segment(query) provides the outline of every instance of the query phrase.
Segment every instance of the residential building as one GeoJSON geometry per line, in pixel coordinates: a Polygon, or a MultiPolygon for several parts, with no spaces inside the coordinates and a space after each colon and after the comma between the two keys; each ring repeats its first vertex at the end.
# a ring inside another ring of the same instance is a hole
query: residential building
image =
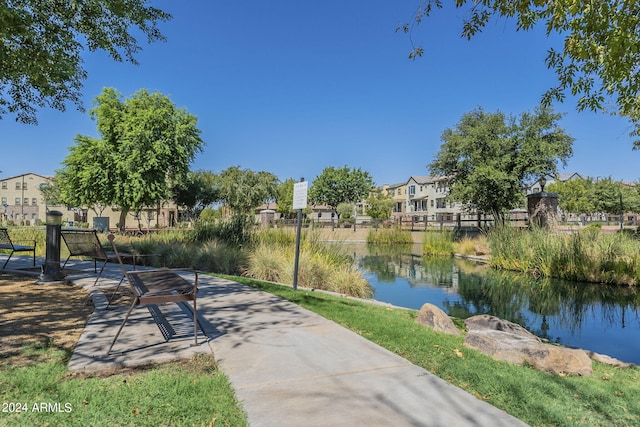
{"type": "Polygon", "coordinates": [[[549,184],[556,182],[565,182],[570,181],[576,179],[584,179],[580,174],[576,172],[571,173],[560,173],[555,177],[547,176],[544,180],[540,179],[526,186],[526,195],[531,194],[539,192],[549,184]]]}
{"type": "MultiPolygon", "coordinates": [[[[17,225],[39,225],[45,223],[47,210],[55,210],[63,213],[62,220],[66,226],[76,226],[86,222],[93,227],[95,217],[108,218],[109,227],[114,228],[119,221],[120,211],[116,206],[106,207],[101,211],[96,212],[92,209],[63,206],[47,206],[40,188],[53,184],[54,178],[32,173],[19,175],[0,179],[0,223],[4,224],[10,221],[17,225]]],[[[171,227],[177,224],[179,211],[173,202],[166,202],[159,206],[143,208],[137,215],[133,211],[127,216],[127,227],[138,227],[138,221],[142,227],[171,227]]]]}
{"type": "Polygon", "coordinates": [[[0,223],[10,222],[20,225],[37,225],[45,221],[47,207],[40,189],[45,186],[50,185],[52,178],[32,173],[25,173],[25,174],[4,178],[0,180],[0,223]]]}
{"type": "Polygon", "coordinates": [[[394,200],[394,205],[391,215],[392,219],[396,220],[400,218],[406,214],[406,205],[407,207],[406,198],[406,181],[401,183],[393,184],[390,185],[386,184],[379,188],[383,193],[389,196],[394,200]]]}
{"type": "Polygon", "coordinates": [[[450,201],[446,198],[449,194],[448,179],[445,177],[421,176],[411,176],[406,184],[406,216],[428,216],[428,220],[432,221],[442,219],[448,221],[453,221],[456,215],[463,212],[463,205],[459,203],[450,201]]]}

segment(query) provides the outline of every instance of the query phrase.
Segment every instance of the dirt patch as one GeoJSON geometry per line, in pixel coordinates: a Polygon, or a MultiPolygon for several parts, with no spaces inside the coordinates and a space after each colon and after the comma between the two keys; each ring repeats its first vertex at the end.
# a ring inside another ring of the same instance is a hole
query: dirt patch
{"type": "Polygon", "coordinates": [[[91,299],[85,290],[73,284],[35,284],[36,277],[9,273],[0,273],[0,365],[23,366],[43,362],[41,353],[24,351],[25,347],[40,348],[56,347],[71,354],[77,343],[82,332],[94,309],[91,299]]]}

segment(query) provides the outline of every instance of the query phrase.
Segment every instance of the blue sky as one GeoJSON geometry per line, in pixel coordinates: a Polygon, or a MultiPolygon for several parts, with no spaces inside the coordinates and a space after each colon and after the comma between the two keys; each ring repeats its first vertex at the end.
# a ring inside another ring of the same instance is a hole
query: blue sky
{"type": "MultiPolygon", "coordinates": [[[[555,74],[543,64],[549,47],[561,48],[561,38],[547,38],[542,31],[515,33],[513,22],[495,18],[483,33],[470,41],[459,37],[465,10],[452,8],[437,11],[412,33],[414,41],[426,49],[423,58],[409,61],[410,37],[394,30],[398,24],[408,21],[420,0],[315,0],[200,0],[178,1],[162,0],[153,3],[175,17],[160,27],[169,41],[148,45],[141,40],[140,66],[112,62],[103,51],[83,55],[89,76],[82,91],[87,109],[104,86],[118,89],[126,98],[141,88],[161,92],[196,116],[206,145],[190,168],[219,172],[233,165],[272,172],[282,180],[289,178],[313,180],[326,166],[348,166],[370,171],[376,184],[405,182],[412,175],[423,175],[441,145],[440,135],[444,129],[454,127],[463,114],[478,107],[514,115],[534,109],[544,91],[555,84],[555,74]]],[[[68,111],[40,110],[38,126],[17,124],[11,115],[0,120],[0,178],[30,172],[51,176],[65,158],[76,134],[97,136],[95,122],[69,104],[68,111]]],[[[575,111],[575,100],[570,97],[554,109],[567,114],[560,125],[575,138],[574,155],[565,171],[629,181],[639,180],[636,164],[640,152],[633,151],[628,121],[603,114],[575,111]]]]}

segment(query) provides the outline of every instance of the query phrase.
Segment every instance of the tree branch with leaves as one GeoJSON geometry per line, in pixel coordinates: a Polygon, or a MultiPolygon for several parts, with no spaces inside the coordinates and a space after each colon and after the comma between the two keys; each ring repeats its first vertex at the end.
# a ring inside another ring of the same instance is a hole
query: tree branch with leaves
{"type": "MultiPolygon", "coordinates": [[[[634,148],[640,148],[640,41],[640,2],[627,0],[576,0],[572,1],[558,0],[541,1],[503,0],[455,0],[455,8],[468,7],[468,16],[462,20],[461,36],[470,39],[483,30],[494,16],[515,20],[517,31],[528,31],[543,24],[547,35],[557,34],[565,38],[561,48],[550,47],[545,62],[548,68],[553,69],[558,79],[558,84],[548,89],[541,97],[542,106],[549,106],[554,102],[564,102],[567,93],[578,96],[577,111],[587,110],[607,112],[625,117],[631,121],[634,128],[630,135],[634,140],[634,148]]],[[[413,43],[412,35],[416,26],[424,22],[438,9],[444,8],[442,0],[421,0],[410,22],[398,26],[397,30],[406,32],[411,37],[412,49],[408,56],[414,59],[424,55],[424,48],[413,43]]]]}

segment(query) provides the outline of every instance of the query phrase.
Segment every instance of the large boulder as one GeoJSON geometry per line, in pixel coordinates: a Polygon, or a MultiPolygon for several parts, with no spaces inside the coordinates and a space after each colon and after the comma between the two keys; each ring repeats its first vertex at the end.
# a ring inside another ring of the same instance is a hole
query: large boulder
{"type": "Polygon", "coordinates": [[[561,375],[570,375],[589,376],[592,372],[592,361],[583,350],[563,347],[542,342],[539,338],[524,329],[520,325],[488,315],[480,315],[469,318],[464,322],[468,330],[465,340],[465,345],[491,356],[495,359],[521,365],[526,363],[540,370],[561,375]]]}
{"type": "Polygon", "coordinates": [[[459,335],[461,334],[451,319],[443,310],[432,304],[426,303],[421,308],[416,319],[416,323],[424,325],[437,331],[453,335],[459,335]]]}

